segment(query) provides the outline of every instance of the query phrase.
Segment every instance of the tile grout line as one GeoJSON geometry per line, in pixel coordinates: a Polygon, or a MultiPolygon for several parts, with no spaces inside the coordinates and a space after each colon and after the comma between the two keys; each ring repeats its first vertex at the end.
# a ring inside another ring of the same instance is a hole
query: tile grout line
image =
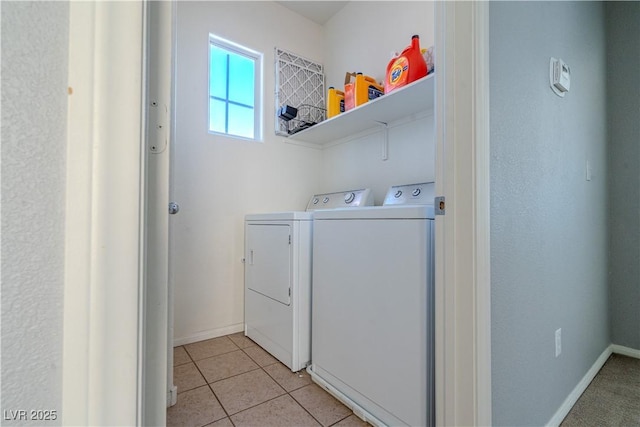
{"type": "MultiPolygon", "coordinates": [[[[263,366],[248,353],[245,350],[245,348],[242,348],[243,353],[248,357],[255,363],[260,367],[263,368],[265,367],[263,366]]],[[[276,361],[265,366],[270,366],[276,363],[280,363],[281,362],[274,358],[275,360],[276,361]]],[[[265,350],[258,346],[260,348],[264,351],[266,352],[265,350]]],[[[252,348],[253,346],[251,347],[246,347],[248,348],[252,348]]],[[[274,356],[269,355],[272,357],[274,356]]]]}
{"type": "MultiPolygon", "coordinates": [[[[203,425],[202,427],[212,424],[221,420],[225,418],[228,418],[232,425],[235,427],[235,425],[224,407],[219,400],[217,396],[213,390],[195,361],[191,355],[187,350],[185,346],[180,346],[184,348],[185,352],[188,356],[191,361],[178,366],[185,365],[189,363],[193,363],[196,369],[205,381],[205,385],[196,387],[188,390],[183,390],[186,391],[194,390],[201,387],[208,387],[213,394],[214,398],[222,409],[226,417],[223,417],[219,419],[203,425]]],[[[174,364],[174,369],[176,366],[174,364]]]]}
{"type": "MultiPolygon", "coordinates": [[[[229,339],[229,340],[236,348],[232,350],[228,351],[224,351],[224,352],[199,359],[197,361],[199,361],[226,354],[243,349],[238,346],[233,340],[229,339]]],[[[186,347],[186,346],[191,344],[189,344],[181,346],[184,347],[185,351],[193,362],[197,362],[191,355],[186,347]]],[[[224,336],[222,337],[216,337],[219,338],[224,338],[229,336],[224,336]]],[[[193,344],[197,344],[198,342],[194,343],[190,343],[193,344]]],[[[215,339],[217,338],[212,338],[215,339]]]]}
{"type": "MultiPolygon", "coordinates": [[[[213,395],[216,400],[222,409],[226,416],[232,424],[234,427],[235,425],[231,419],[231,417],[224,406],[222,404],[214,391],[209,383],[205,385],[209,388],[213,395]]],[[[215,420],[212,422],[216,422],[220,420],[215,420]]],[[[219,419],[221,420],[225,418],[224,417],[219,419]]]]}
{"type": "MultiPolygon", "coordinates": [[[[286,394],[313,419],[317,422],[320,426],[325,427],[321,421],[314,416],[305,406],[294,397],[291,393],[297,391],[314,383],[313,382],[291,390],[286,390],[283,386],[279,384],[277,380],[270,375],[262,366],[261,368],[266,374],[285,390],[286,394]]],[[[342,421],[350,416],[350,414],[343,418],[327,426],[328,427],[332,426],[342,421]]],[[[273,400],[277,398],[282,397],[282,395],[277,397],[269,400],[273,400]]],[[[300,371],[294,373],[298,374],[300,371]]],[[[257,404],[253,407],[258,406],[257,404]]],[[[267,366],[274,365],[272,364],[267,366]]]]}
{"type": "MultiPolygon", "coordinates": [[[[254,405],[246,408],[233,414],[233,416],[237,415],[241,413],[254,408],[268,402],[272,401],[281,397],[288,394],[288,393],[284,387],[283,387],[265,371],[263,367],[259,366],[257,367],[262,370],[267,376],[267,377],[272,379],[284,392],[284,393],[254,405]]],[[[259,369],[255,369],[247,372],[252,372],[259,369]]],[[[229,418],[232,423],[234,422],[231,420],[231,416],[230,414],[229,418]]],[[[234,377],[239,375],[243,374],[238,374],[238,375],[234,375],[234,377]]]]}
{"type": "Polygon", "coordinates": [[[311,383],[305,385],[295,389],[287,392],[293,400],[309,414],[319,424],[324,427],[329,427],[334,426],[349,417],[355,414],[353,411],[344,417],[326,426],[319,420],[300,402],[294,397],[291,393],[302,389],[303,388],[316,383],[312,381],[311,383]]]}
{"type": "MultiPolygon", "coordinates": [[[[283,394],[274,397],[242,410],[234,414],[234,416],[249,410],[266,403],[277,399],[287,395],[314,420],[321,426],[324,427],[324,425],[315,417],[299,402],[291,394],[291,392],[299,390],[309,385],[309,384],[302,386],[290,391],[288,391],[274,378],[264,369],[261,365],[260,367],[268,377],[272,379],[284,392],[283,394]]],[[[266,366],[270,366],[281,362],[277,362],[266,366]]],[[[232,422],[231,416],[229,417],[232,422]]],[[[336,422],[342,421],[343,419],[336,422]]]]}
{"type": "MultiPolygon", "coordinates": [[[[256,407],[287,395],[315,421],[321,426],[326,427],[315,416],[291,394],[301,389],[315,383],[311,382],[290,390],[285,389],[283,385],[264,368],[281,363],[277,359],[273,362],[263,366],[248,353],[245,350],[256,346],[264,351],[264,349],[252,341],[253,345],[241,347],[227,335],[225,337],[236,347],[234,350],[228,351],[218,354],[200,359],[196,361],[186,347],[186,345],[178,346],[183,348],[191,362],[184,363],[173,367],[182,366],[192,362],[195,366],[197,371],[205,381],[205,384],[209,389],[226,416],[205,425],[205,426],[222,420],[226,417],[234,427],[236,426],[231,417],[252,409],[256,407]],[[212,387],[213,384],[251,372],[257,371],[258,369],[262,370],[264,374],[274,382],[284,393],[244,409],[231,415],[223,405],[212,387]],[[211,358],[234,352],[240,350],[258,367],[257,368],[214,381],[209,383],[197,363],[198,362],[211,358]]],[[[326,426],[328,427],[334,426],[350,417],[353,413],[353,411],[342,418],[326,426]]],[[[199,386],[185,391],[194,390],[203,386],[199,386]]]]}
{"type": "MultiPolygon", "coordinates": [[[[205,381],[205,384],[213,394],[214,398],[222,409],[224,413],[231,423],[235,427],[235,425],[226,409],[222,404],[220,400],[211,386],[211,383],[209,383],[203,373],[200,369],[196,362],[188,351],[185,346],[185,350],[191,359],[196,368],[202,377],[205,381]]],[[[237,346],[233,341],[229,339],[233,344],[236,348],[237,346]]],[[[220,421],[218,420],[214,420],[213,422],[220,421]]],[[[227,354],[226,352],[221,354],[227,354]]],[[[211,356],[214,357],[216,356],[211,356]]],[[[221,418],[222,419],[225,417],[221,418]]]]}
{"type": "MultiPolygon", "coordinates": [[[[195,361],[193,362],[200,373],[216,399],[232,424],[235,426],[235,424],[231,418],[232,416],[222,404],[220,400],[211,385],[218,382],[237,377],[244,374],[258,370],[261,370],[270,378],[282,389],[284,393],[273,398],[244,409],[232,415],[235,415],[260,405],[267,402],[288,394],[286,390],[265,371],[263,366],[262,366],[247,353],[243,350],[246,348],[256,347],[254,345],[243,348],[240,348],[233,340],[229,340],[240,350],[257,366],[257,368],[237,374],[232,375],[228,377],[211,382],[208,382],[206,378],[197,365],[195,361]]],[[[238,350],[233,350],[233,351],[219,354],[227,354],[238,350]]],[[[265,366],[270,366],[278,362],[275,362],[265,366]]],[[[216,357],[217,355],[210,357],[216,357]]]]}
{"type": "MultiPolygon", "coordinates": [[[[272,363],[262,366],[244,350],[248,348],[257,347],[265,351],[263,348],[256,344],[255,346],[251,346],[240,348],[253,362],[257,364],[259,369],[260,369],[284,391],[284,393],[244,409],[243,410],[233,414],[234,416],[241,413],[249,410],[261,405],[279,398],[288,394],[289,397],[321,426],[324,425],[306,409],[291,393],[305,387],[309,384],[296,388],[290,391],[286,390],[276,379],[265,370],[265,367],[274,365],[280,363],[277,359],[272,363]]],[[[238,374],[227,378],[235,377],[243,374],[238,374]]],[[[228,416],[232,424],[231,415],[228,416]]],[[[258,369],[256,369],[246,372],[252,372],[258,369]]],[[[213,383],[208,383],[209,386],[213,383]]],[[[218,381],[224,380],[222,379],[218,381]]],[[[336,422],[342,421],[340,420],[336,422]]]]}
{"type": "Polygon", "coordinates": [[[231,416],[235,416],[242,413],[255,408],[261,405],[266,403],[277,399],[286,395],[287,395],[286,391],[282,394],[266,400],[262,402],[258,403],[254,405],[241,410],[228,417],[231,419],[231,416]]]}
{"type": "MultiPolygon", "coordinates": [[[[316,421],[319,425],[324,427],[324,425],[304,406],[298,401],[296,400],[294,396],[289,393],[288,393],[291,398],[306,412],[316,421]]],[[[295,389],[297,390],[301,389],[299,388],[300,389],[295,389]]]]}

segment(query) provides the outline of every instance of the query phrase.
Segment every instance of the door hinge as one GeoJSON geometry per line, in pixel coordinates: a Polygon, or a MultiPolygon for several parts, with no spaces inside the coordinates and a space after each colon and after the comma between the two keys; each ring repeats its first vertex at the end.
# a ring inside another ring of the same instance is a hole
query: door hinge
{"type": "Polygon", "coordinates": [[[435,215],[445,215],[445,197],[443,196],[439,196],[434,198],[434,211],[435,215]]]}
{"type": "Polygon", "coordinates": [[[291,297],[291,288],[289,288],[288,292],[288,296],[291,297]]]}
{"type": "Polygon", "coordinates": [[[290,246],[292,241],[291,239],[291,235],[288,236],[288,242],[290,246]]]}
{"type": "Polygon", "coordinates": [[[152,153],[162,153],[166,149],[168,142],[167,124],[168,120],[168,106],[155,100],[150,102],[150,107],[148,113],[148,134],[149,148],[152,153]]]}

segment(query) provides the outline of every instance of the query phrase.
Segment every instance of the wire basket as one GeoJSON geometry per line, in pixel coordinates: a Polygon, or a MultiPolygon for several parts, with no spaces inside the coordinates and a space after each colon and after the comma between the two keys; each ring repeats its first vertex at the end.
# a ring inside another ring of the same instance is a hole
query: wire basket
{"type": "Polygon", "coordinates": [[[287,136],[309,127],[325,119],[325,96],[323,66],[317,62],[307,59],[288,51],[275,47],[275,84],[276,88],[275,99],[275,135],[287,136]],[[283,118],[279,113],[283,106],[291,106],[300,111],[296,115],[283,118]]]}
{"type": "Polygon", "coordinates": [[[326,118],[326,109],[308,104],[302,104],[296,108],[287,105],[280,108],[279,111],[278,117],[282,128],[286,129],[287,134],[291,135],[306,129],[325,120],[326,118]]]}

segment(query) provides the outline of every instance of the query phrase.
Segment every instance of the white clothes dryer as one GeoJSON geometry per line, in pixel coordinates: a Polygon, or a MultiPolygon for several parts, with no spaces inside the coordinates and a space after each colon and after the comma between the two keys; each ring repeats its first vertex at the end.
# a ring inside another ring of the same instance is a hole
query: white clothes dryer
{"type": "Polygon", "coordinates": [[[312,232],[314,211],[330,209],[370,206],[374,203],[370,189],[313,195],[304,211],[295,211],[245,215],[245,334],[296,373],[310,364],[311,340],[311,292],[312,232]]]}
{"type": "Polygon", "coordinates": [[[357,415],[374,425],[434,426],[434,192],[433,183],[390,187],[383,206],[349,210],[342,209],[318,212],[314,216],[312,314],[312,363],[307,370],[314,380],[354,410],[357,415]]]}

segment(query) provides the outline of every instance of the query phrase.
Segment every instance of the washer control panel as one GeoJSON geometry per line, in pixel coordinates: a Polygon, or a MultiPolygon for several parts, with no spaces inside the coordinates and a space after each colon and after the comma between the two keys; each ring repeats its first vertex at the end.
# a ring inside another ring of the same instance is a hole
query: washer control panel
{"type": "Polygon", "coordinates": [[[405,205],[410,204],[431,205],[434,203],[435,191],[435,183],[431,182],[427,183],[423,183],[403,185],[393,186],[388,189],[383,205],[405,205]]]}
{"type": "Polygon", "coordinates": [[[331,209],[347,207],[373,206],[373,196],[370,189],[366,189],[352,190],[341,192],[317,194],[312,197],[307,206],[307,211],[313,211],[323,209],[331,209]]]}

